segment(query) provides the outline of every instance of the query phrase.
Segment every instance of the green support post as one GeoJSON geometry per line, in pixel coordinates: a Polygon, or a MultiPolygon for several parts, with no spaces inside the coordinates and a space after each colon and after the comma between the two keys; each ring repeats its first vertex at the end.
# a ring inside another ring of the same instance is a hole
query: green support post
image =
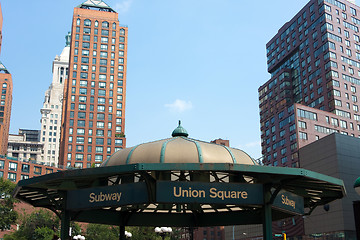
{"type": "Polygon", "coordinates": [[[269,185],[264,185],[264,196],[263,215],[263,239],[266,240],[272,240],[272,203],[270,202],[271,196],[271,186],[269,185]]]}
{"type": "Polygon", "coordinates": [[[63,210],[63,212],[61,214],[61,239],[66,240],[71,239],[69,238],[70,224],[70,215],[69,211],[65,210],[63,210]]]}
{"type": "Polygon", "coordinates": [[[126,239],[125,232],[125,226],[120,226],[119,229],[119,240],[125,240],[126,239]]]}

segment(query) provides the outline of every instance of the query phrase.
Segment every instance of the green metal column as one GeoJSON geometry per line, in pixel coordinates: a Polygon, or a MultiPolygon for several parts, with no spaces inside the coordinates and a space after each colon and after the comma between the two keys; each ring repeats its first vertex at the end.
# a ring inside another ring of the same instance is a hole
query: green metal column
{"type": "Polygon", "coordinates": [[[125,226],[120,226],[119,229],[120,229],[119,232],[119,240],[125,240],[126,239],[125,232],[125,226]]]}
{"type": "Polygon", "coordinates": [[[61,239],[66,240],[70,239],[69,235],[70,227],[70,215],[69,211],[65,210],[63,210],[63,212],[61,214],[61,239]]]}
{"type": "Polygon", "coordinates": [[[190,240],[193,240],[194,238],[194,229],[195,228],[191,227],[189,229],[190,236],[190,240]]]}
{"type": "Polygon", "coordinates": [[[271,209],[272,204],[270,203],[271,195],[271,185],[264,185],[264,196],[263,215],[263,239],[266,240],[272,240],[272,207],[271,209]]]}

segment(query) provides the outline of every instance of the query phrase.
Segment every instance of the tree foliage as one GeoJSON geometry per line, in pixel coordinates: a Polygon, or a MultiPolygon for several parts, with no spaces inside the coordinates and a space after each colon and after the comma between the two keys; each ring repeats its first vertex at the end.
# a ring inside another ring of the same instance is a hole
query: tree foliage
{"type": "Polygon", "coordinates": [[[79,224],[75,222],[71,222],[70,224],[71,230],[71,236],[75,236],[80,235],[82,234],[80,225],[79,224]]]}
{"type": "Polygon", "coordinates": [[[34,239],[44,240],[48,240],[53,239],[54,234],[54,230],[51,229],[47,227],[39,227],[41,228],[36,228],[34,232],[34,239]]]}
{"type": "Polygon", "coordinates": [[[0,202],[0,230],[2,231],[8,229],[10,229],[10,226],[16,222],[18,215],[16,211],[14,211],[14,204],[16,201],[11,195],[14,190],[16,185],[12,182],[10,180],[6,180],[2,178],[0,178],[0,197],[1,195],[0,202]]]}
{"type": "Polygon", "coordinates": [[[101,239],[114,240],[118,240],[119,238],[119,228],[117,227],[105,225],[97,224],[88,224],[87,227],[85,236],[86,238],[86,240],[97,240],[101,239]]]}
{"type": "Polygon", "coordinates": [[[181,233],[184,231],[180,228],[172,228],[173,231],[171,235],[170,236],[170,240],[177,240],[181,239],[181,233]]]}
{"type": "MultiPolygon", "coordinates": [[[[112,240],[118,240],[119,238],[119,227],[97,224],[88,224],[86,231],[85,238],[86,236],[86,240],[97,240],[101,239],[112,240]]],[[[163,238],[154,232],[154,227],[126,227],[126,231],[130,232],[132,235],[131,239],[142,240],[160,240],[163,238]]],[[[168,235],[165,239],[168,240],[172,239],[172,235],[168,235]]],[[[176,239],[178,238],[173,238],[176,239]]]]}
{"type": "Polygon", "coordinates": [[[53,235],[57,234],[59,226],[59,221],[58,217],[49,211],[44,209],[40,209],[40,210],[32,212],[31,214],[24,214],[21,218],[22,222],[20,226],[18,231],[14,232],[11,234],[5,236],[4,240],[20,240],[18,239],[25,240],[47,240],[52,239],[53,235]]]}
{"type": "Polygon", "coordinates": [[[132,239],[141,240],[160,240],[163,238],[156,233],[155,232],[155,228],[153,227],[127,227],[126,230],[132,234],[132,239]]]}

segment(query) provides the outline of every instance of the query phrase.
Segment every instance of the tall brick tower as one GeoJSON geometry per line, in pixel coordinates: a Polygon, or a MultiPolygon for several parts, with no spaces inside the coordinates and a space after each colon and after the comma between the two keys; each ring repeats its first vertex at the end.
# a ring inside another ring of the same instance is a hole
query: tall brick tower
{"type": "Polygon", "coordinates": [[[4,156],[7,152],[8,139],[9,133],[10,121],[12,101],[12,77],[11,75],[4,65],[0,62],[0,86],[1,90],[0,109],[0,154],[4,156]]]}
{"type": "Polygon", "coordinates": [[[127,26],[120,25],[117,13],[109,6],[101,0],[89,0],[77,6],[74,10],[71,33],[69,69],[69,78],[65,80],[61,130],[61,139],[59,164],[69,167],[88,168],[93,165],[98,167],[108,156],[127,145],[124,133],[125,115],[127,44],[127,26]]]}
{"type": "MultiPolygon", "coordinates": [[[[7,152],[8,138],[9,133],[10,121],[12,101],[12,77],[11,75],[4,65],[0,61],[0,86],[1,90],[0,109],[0,154],[4,156],[7,152]]],[[[1,52],[2,38],[2,31],[3,19],[1,5],[0,3],[0,50],[1,52]]]]}

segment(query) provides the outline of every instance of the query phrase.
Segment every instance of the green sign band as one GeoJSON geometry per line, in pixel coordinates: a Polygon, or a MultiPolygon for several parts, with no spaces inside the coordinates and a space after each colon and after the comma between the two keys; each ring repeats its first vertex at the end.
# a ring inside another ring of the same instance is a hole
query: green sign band
{"type": "Polygon", "coordinates": [[[138,204],[145,203],[149,202],[147,188],[145,182],[140,183],[132,183],[112,186],[77,190],[73,190],[68,192],[67,203],[67,209],[71,210],[76,209],[81,209],[103,207],[109,207],[120,206],[130,204],[138,204]]]}
{"type": "Polygon", "coordinates": [[[189,182],[158,181],[156,185],[156,200],[160,203],[186,203],[231,204],[241,205],[246,204],[263,204],[263,186],[260,184],[244,184],[222,183],[211,183],[189,182]]]}
{"type": "Polygon", "coordinates": [[[292,193],[282,190],[277,194],[277,195],[274,201],[273,206],[273,207],[293,213],[302,214],[304,214],[304,201],[303,197],[301,197],[292,193]]]}
{"type": "MultiPolygon", "coordinates": [[[[208,183],[196,182],[184,182],[158,181],[156,184],[156,203],[188,203],[211,204],[223,204],[246,205],[246,204],[261,205],[264,203],[263,190],[263,184],[208,183]]],[[[94,208],[111,207],[121,206],[131,204],[136,204],[149,203],[147,187],[143,181],[139,183],[133,183],[104,187],[76,190],[69,191],[67,199],[67,209],[70,210],[94,208]]],[[[299,214],[304,214],[304,199],[292,193],[281,190],[277,195],[273,203],[273,207],[283,211],[299,214]]]]}

